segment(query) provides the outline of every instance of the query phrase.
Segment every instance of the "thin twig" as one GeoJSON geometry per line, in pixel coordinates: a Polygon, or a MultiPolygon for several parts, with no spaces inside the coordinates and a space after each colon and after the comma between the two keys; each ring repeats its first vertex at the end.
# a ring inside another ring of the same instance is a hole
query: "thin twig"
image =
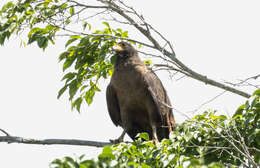
{"type": "Polygon", "coordinates": [[[226,81],[224,81],[224,83],[234,86],[234,87],[239,86],[251,86],[257,88],[259,88],[260,86],[260,85],[256,85],[249,83],[249,80],[253,80],[251,79],[256,80],[260,77],[260,74],[250,77],[247,78],[242,80],[241,79],[237,79],[240,81],[238,83],[234,83],[226,81]]]}
{"type": "Polygon", "coordinates": [[[246,144],[244,139],[238,130],[236,126],[236,124],[237,123],[233,122],[233,125],[236,132],[242,142],[243,143],[239,143],[242,147],[244,151],[248,156],[249,159],[252,164],[257,166],[255,163],[253,158],[252,158],[248,149],[248,146],[246,144]]]}
{"type": "Polygon", "coordinates": [[[4,133],[6,136],[10,136],[10,134],[8,134],[5,130],[1,129],[0,130],[0,131],[4,133]]]}
{"type": "Polygon", "coordinates": [[[245,168],[249,168],[249,167],[245,161],[244,161],[240,158],[235,155],[229,151],[225,149],[223,149],[224,151],[228,153],[228,154],[234,158],[238,159],[242,164],[243,162],[243,166],[247,167],[245,168]]]}
{"type": "MultiPolygon", "coordinates": [[[[253,164],[255,168],[257,168],[257,166],[253,159],[252,159],[250,155],[249,156],[238,148],[231,140],[220,133],[210,125],[209,125],[212,129],[213,131],[217,133],[220,137],[224,138],[230,145],[234,147],[235,150],[243,156],[248,159],[249,162],[253,164]]],[[[233,139],[233,136],[231,136],[229,137],[233,139]]]]}
{"type": "Polygon", "coordinates": [[[152,66],[161,67],[165,67],[169,68],[169,69],[174,71],[179,72],[187,76],[191,76],[189,74],[184,71],[173,67],[173,66],[162,64],[155,64],[152,66]]]}
{"type": "Polygon", "coordinates": [[[222,92],[218,94],[212,98],[203,103],[198,107],[194,110],[189,111],[186,113],[192,113],[190,112],[195,113],[196,112],[204,106],[209,103],[210,103],[215,100],[219,97],[223,95],[225,92],[226,94],[226,91],[222,91],[222,92]]]}
{"type": "Polygon", "coordinates": [[[154,48],[154,47],[148,44],[132,39],[123,37],[116,36],[108,34],[98,34],[84,33],[71,30],[55,25],[52,25],[58,28],[60,28],[64,30],[65,31],[75,34],[87,36],[98,37],[111,37],[111,38],[123,40],[130,41],[137,43],[150,48],[154,48]]]}

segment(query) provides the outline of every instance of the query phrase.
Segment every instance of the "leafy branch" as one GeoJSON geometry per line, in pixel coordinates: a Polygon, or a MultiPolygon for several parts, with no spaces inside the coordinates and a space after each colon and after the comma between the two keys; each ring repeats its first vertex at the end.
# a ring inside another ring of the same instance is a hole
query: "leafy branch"
{"type": "Polygon", "coordinates": [[[174,132],[170,133],[170,138],[162,140],[159,144],[155,145],[152,141],[149,141],[149,137],[147,133],[140,133],[135,141],[131,142],[116,144],[112,144],[108,142],[100,142],[83,140],[69,139],[34,139],[12,136],[2,129],[0,131],[6,135],[0,137],[0,142],[15,143],[46,145],[76,145],[100,147],[104,147],[102,153],[98,156],[98,160],[82,160],[82,157],[75,159],[68,157],[61,159],[55,159],[51,164],[52,166],[63,165],[67,165],[68,168],[72,168],[76,164],[84,166],[97,166],[101,164],[111,168],[121,165],[140,167],[140,165],[147,166],[155,166],[160,168],[169,167],[174,167],[186,165],[193,167],[199,166],[216,167],[239,167],[256,168],[260,166],[260,117],[259,113],[260,109],[260,90],[258,89],[253,93],[252,97],[248,100],[243,105],[239,106],[232,118],[229,118],[224,115],[217,115],[215,111],[208,110],[203,113],[176,125],[174,132]]]}
{"type": "MultiPolygon", "coordinates": [[[[244,92],[223,84],[198,73],[189,68],[178,59],[177,58],[170,42],[158,31],[153,28],[150,24],[146,23],[142,15],[138,14],[132,7],[128,7],[131,10],[133,15],[139,19],[141,23],[142,24],[138,24],[136,20],[129,15],[118,5],[117,5],[115,1],[103,0],[97,0],[103,3],[108,5],[111,10],[117,13],[125,19],[141,33],[154,45],[154,48],[170,59],[176,63],[175,65],[183,71],[187,73],[191,77],[195,79],[205,83],[205,84],[209,84],[242,96],[248,98],[250,97],[250,94],[244,92]],[[152,36],[151,31],[152,30],[158,35],[166,42],[166,45],[170,48],[170,52],[164,47],[162,47],[156,39],[152,36]]],[[[127,7],[122,1],[118,1],[125,6],[123,7],[127,7]]]]}
{"type": "Polygon", "coordinates": [[[175,131],[170,134],[170,138],[162,140],[162,142],[156,146],[149,139],[148,134],[144,133],[139,134],[137,140],[131,143],[122,143],[104,147],[102,152],[95,161],[91,159],[83,159],[82,157],[74,159],[70,157],[66,157],[62,159],[55,159],[51,164],[52,167],[65,166],[71,168],[76,165],[79,167],[97,167],[99,166],[115,168],[120,166],[131,167],[156,167],[160,168],[173,167],[207,167],[211,168],[215,167],[219,168],[230,167],[237,167],[256,168],[260,166],[260,146],[259,142],[260,134],[259,130],[260,118],[259,112],[260,108],[259,95],[260,97],[260,90],[256,90],[251,98],[244,104],[239,107],[233,117],[229,119],[223,115],[217,115],[215,111],[207,111],[200,115],[195,116],[193,119],[186,120],[183,124],[177,124],[175,131]]]}
{"type": "Polygon", "coordinates": [[[65,45],[67,49],[59,55],[59,60],[63,61],[63,70],[68,71],[62,79],[66,82],[59,92],[58,97],[68,90],[72,108],[80,111],[81,104],[85,101],[89,105],[93,100],[96,91],[100,91],[99,87],[99,80],[103,78],[106,79],[113,73],[113,64],[115,59],[111,50],[112,46],[117,42],[121,40],[130,42],[134,45],[139,45],[139,52],[146,56],[154,58],[159,58],[160,63],[154,63],[152,68],[165,69],[173,73],[181,73],[186,76],[239,95],[248,98],[249,94],[235,88],[216,81],[194,71],[179,60],[176,56],[171,42],[149,23],[145,19],[145,18],[132,7],[120,0],[113,1],[107,0],[96,0],[96,3],[71,0],[47,0],[43,1],[35,0],[29,0],[21,1],[21,0],[16,3],[10,2],[6,3],[0,11],[0,44],[2,45],[13,35],[18,35],[27,32],[28,42],[22,41],[24,45],[37,43],[38,47],[44,50],[51,44],[55,44],[56,38],[63,37],[67,38],[65,45]],[[121,25],[125,25],[146,37],[147,41],[142,41],[128,37],[128,32],[119,28],[115,28],[107,22],[103,21],[104,29],[93,29],[90,23],[92,18],[102,20],[107,20],[111,19],[121,25]],[[148,54],[147,50],[150,50],[148,54]]]}

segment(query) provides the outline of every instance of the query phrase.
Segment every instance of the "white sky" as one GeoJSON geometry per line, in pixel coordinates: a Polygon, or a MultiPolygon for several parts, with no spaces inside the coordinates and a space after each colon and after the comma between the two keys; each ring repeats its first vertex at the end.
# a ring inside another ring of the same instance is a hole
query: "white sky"
{"type": "MultiPolygon", "coordinates": [[[[17,38],[0,47],[0,115],[0,128],[6,130],[10,135],[34,138],[68,138],[104,141],[118,137],[121,132],[121,128],[116,128],[110,119],[107,111],[104,92],[109,80],[101,83],[102,92],[97,94],[91,107],[84,106],[81,114],[70,110],[70,103],[66,97],[56,100],[58,90],[64,85],[60,81],[62,77],[62,64],[58,64],[58,56],[64,49],[63,43],[59,43],[43,52],[34,45],[23,48],[19,48],[19,39],[17,38]]],[[[259,20],[260,12],[259,8],[260,2],[256,0],[247,1],[243,0],[197,0],[149,1],[149,6],[146,1],[136,1],[132,4],[146,17],[148,21],[169,39],[173,42],[178,58],[198,72],[220,81],[233,81],[237,79],[243,79],[260,73],[259,64],[260,27],[259,20]]],[[[12,144],[0,143],[0,166],[6,168],[21,167],[34,168],[32,167],[46,168],[50,162],[56,158],[85,154],[89,158],[95,157],[100,152],[99,148],[57,145],[51,146],[12,144]]],[[[178,81],[170,80],[167,73],[158,73],[170,96],[173,106],[182,112],[186,112],[195,109],[206,101],[221,93],[221,90],[187,78],[178,81]]],[[[215,109],[224,114],[232,114],[236,108],[246,100],[242,97],[227,93],[210,103],[204,106],[199,111],[210,108],[215,109]]],[[[182,122],[185,118],[174,112],[177,122],[182,122]]],[[[244,88],[247,92],[252,93],[254,89],[244,88]]],[[[191,113],[186,113],[191,117],[191,113]]]]}

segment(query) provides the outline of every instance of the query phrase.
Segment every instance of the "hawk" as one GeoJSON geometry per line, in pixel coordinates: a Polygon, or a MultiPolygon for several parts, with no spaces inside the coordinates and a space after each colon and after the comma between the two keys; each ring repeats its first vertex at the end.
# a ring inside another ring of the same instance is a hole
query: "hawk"
{"type": "Polygon", "coordinates": [[[114,49],[116,53],[116,62],[114,66],[114,71],[110,82],[107,87],[106,94],[107,106],[110,117],[113,123],[117,126],[122,126],[123,131],[119,138],[115,140],[111,140],[111,142],[116,143],[122,142],[126,133],[134,140],[137,134],[143,132],[147,132],[152,139],[156,142],[160,141],[164,138],[169,138],[169,132],[174,131],[175,122],[171,107],[171,103],[166,91],[157,75],[150,69],[146,67],[139,57],[136,49],[134,49],[129,43],[121,42],[116,45],[114,49]]]}

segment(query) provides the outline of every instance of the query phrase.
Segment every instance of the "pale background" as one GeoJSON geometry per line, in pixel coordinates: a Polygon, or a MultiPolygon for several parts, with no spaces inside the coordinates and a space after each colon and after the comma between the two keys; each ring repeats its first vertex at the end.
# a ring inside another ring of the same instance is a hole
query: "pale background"
{"type": "MultiPolygon", "coordinates": [[[[33,138],[68,138],[104,141],[113,138],[117,138],[121,132],[121,128],[115,128],[107,113],[105,97],[105,88],[109,81],[103,81],[100,87],[103,91],[96,94],[93,104],[89,107],[83,106],[81,114],[70,110],[70,103],[65,95],[60,100],[56,99],[58,91],[64,84],[60,81],[63,75],[62,64],[58,63],[58,54],[65,50],[63,42],[57,41],[57,45],[48,48],[44,53],[34,45],[22,49],[19,45],[19,38],[13,38],[11,41],[0,47],[0,128],[5,130],[12,135],[33,138]]],[[[221,0],[215,1],[211,0],[153,1],[146,1],[131,1],[137,10],[141,12],[148,21],[169,39],[173,42],[178,58],[196,71],[219,81],[234,81],[259,74],[260,52],[259,48],[260,42],[260,9],[260,2],[256,0],[221,0]]],[[[101,148],[57,145],[50,146],[34,145],[12,144],[0,143],[0,167],[9,168],[20,167],[35,168],[46,168],[52,160],[66,156],[78,156],[85,153],[87,158],[94,158],[100,152],[101,148]]],[[[167,73],[158,73],[169,94],[174,107],[192,117],[193,113],[186,113],[194,109],[223,91],[191,79],[185,78],[178,81],[170,80],[167,73]]],[[[234,94],[226,93],[212,102],[202,107],[199,111],[203,111],[209,108],[216,109],[221,113],[231,115],[239,105],[243,103],[245,99],[234,94]]],[[[177,122],[181,122],[186,118],[174,111],[177,122]]],[[[240,88],[250,93],[255,90],[251,88],[240,88]]],[[[4,1],[0,1],[0,7],[4,1]]]]}

